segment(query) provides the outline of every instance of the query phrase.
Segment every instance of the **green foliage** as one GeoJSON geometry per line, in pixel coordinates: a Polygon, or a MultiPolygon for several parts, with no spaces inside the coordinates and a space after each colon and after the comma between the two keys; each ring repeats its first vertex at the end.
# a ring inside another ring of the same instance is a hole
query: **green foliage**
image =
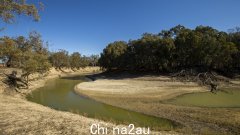
{"type": "Polygon", "coordinates": [[[84,68],[88,66],[94,66],[96,65],[98,60],[98,56],[96,55],[91,55],[90,57],[84,56],[86,55],[80,56],[82,55],[78,52],[73,52],[70,56],[66,50],[58,50],[60,51],[51,53],[50,57],[50,61],[54,67],[61,70],[63,68],[72,68],[73,70],[75,69],[84,68]]]}
{"type": "Polygon", "coordinates": [[[128,50],[130,50],[127,58],[129,61],[129,58],[133,58],[132,62],[128,64],[130,68],[134,70],[147,71],[151,71],[166,70],[166,69],[169,63],[170,65],[171,59],[171,50],[175,48],[174,43],[172,39],[168,37],[163,38],[159,36],[151,34],[143,34],[142,38],[138,40],[132,41],[129,44],[128,50]]]}
{"type": "Polygon", "coordinates": [[[110,44],[104,49],[102,55],[101,53],[101,58],[99,60],[100,65],[105,68],[110,69],[108,70],[119,68],[123,68],[124,66],[125,65],[121,65],[125,63],[125,58],[123,54],[125,54],[127,50],[127,43],[122,41],[117,41],[115,42],[110,44]]]}
{"type": "MultiPolygon", "coordinates": [[[[33,17],[34,20],[37,21],[39,20],[39,16],[37,7],[35,5],[26,3],[26,0],[0,0],[0,17],[4,22],[9,23],[13,23],[15,21],[16,15],[19,15],[24,14],[24,15],[33,17]]],[[[40,5],[41,8],[43,6],[41,2],[40,5]]]]}
{"type": "Polygon", "coordinates": [[[52,66],[58,69],[62,70],[62,68],[70,68],[75,69],[84,68],[88,66],[96,66],[98,61],[99,56],[97,55],[92,55],[89,57],[85,56],[81,56],[80,52],[75,52],[70,55],[69,54],[66,50],[60,50],[56,52],[49,52],[48,48],[48,44],[43,42],[42,38],[41,40],[41,35],[34,31],[30,33],[28,38],[26,38],[22,36],[15,38],[6,37],[0,38],[0,59],[4,62],[7,67],[12,67],[21,68],[23,71],[24,75],[29,76],[29,75],[37,72],[39,73],[43,73],[47,71],[48,71],[52,63],[52,66]]]}
{"type": "Polygon", "coordinates": [[[23,69],[24,74],[28,76],[29,75],[36,72],[43,73],[49,70],[50,66],[48,59],[48,50],[46,44],[45,46],[42,40],[41,41],[41,37],[38,33],[34,32],[31,32],[28,39],[22,36],[15,38],[4,37],[0,39],[0,59],[3,59],[8,67],[15,67],[23,69]]]}
{"type": "Polygon", "coordinates": [[[68,52],[65,50],[60,50],[57,52],[55,52],[51,54],[50,59],[51,62],[53,66],[59,69],[63,68],[64,67],[68,67],[70,66],[68,52]]]}
{"type": "Polygon", "coordinates": [[[88,64],[91,66],[97,66],[98,65],[99,55],[91,55],[89,58],[90,63],[88,64]]]}
{"type": "MultiPolygon", "coordinates": [[[[232,29],[229,35],[228,40],[229,42],[233,42],[237,47],[238,51],[237,53],[233,55],[233,60],[234,58],[233,62],[234,60],[233,66],[236,67],[240,67],[240,27],[236,27],[235,29],[232,29]]],[[[240,70],[239,68],[238,70],[240,70]]]]}
{"type": "Polygon", "coordinates": [[[0,57],[5,63],[6,61],[6,65],[9,66],[15,67],[19,65],[19,56],[21,55],[21,51],[19,50],[17,45],[15,41],[12,39],[8,37],[4,37],[0,39],[0,57]]]}
{"type": "Polygon", "coordinates": [[[83,69],[84,68],[90,65],[90,58],[84,55],[82,58],[81,56],[80,65],[83,69]]]}
{"type": "Polygon", "coordinates": [[[70,57],[70,65],[72,69],[75,68],[79,69],[81,66],[81,56],[79,52],[75,52],[71,54],[70,57]]]}
{"type": "Polygon", "coordinates": [[[234,71],[239,71],[240,65],[240,29],[236,29],[236,30],[230,33],[222,32],[208,26],[198,26],[193,30],[185,28],[184,26],[179,25],[169,30],[164,30],[156,35],[147,33],[143,34],[142,38],[136,40],[130,41],[126,43],[122,41],[109,44],[103,51],[99,60],[100,67],[110,70],[114,69],[121,70],[155,71],[159,72],[166,71],[170,72],[176,70],[188,68],[200,68],[203,70],[216,70],[225,72],[234,71]]]}

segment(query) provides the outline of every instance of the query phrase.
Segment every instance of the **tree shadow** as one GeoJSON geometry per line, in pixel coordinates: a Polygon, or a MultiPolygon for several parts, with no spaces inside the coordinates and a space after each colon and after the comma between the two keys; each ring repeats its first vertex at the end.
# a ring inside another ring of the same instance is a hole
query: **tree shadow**
{"type": "Polygon", "coordinates": [[[163,76],[169,75],[169,73],[165,73],[153,72],[143,72],[135,71],[137,72],[131,71],[108,71],[104,72],[90,75],[86,75],[86,77],[87,77],[94,81],[100,79],[118,80],[127,79],[131,79],[141,77],[158,77],[162,75],[163,76]]]}
{"type": "Polygon", "coordinates": [[[84,76],[78,75],[74,75],[76,76],[68,76],[60,77],[60,79],[73,80],[80,80],[84,79],[84,76]]]}

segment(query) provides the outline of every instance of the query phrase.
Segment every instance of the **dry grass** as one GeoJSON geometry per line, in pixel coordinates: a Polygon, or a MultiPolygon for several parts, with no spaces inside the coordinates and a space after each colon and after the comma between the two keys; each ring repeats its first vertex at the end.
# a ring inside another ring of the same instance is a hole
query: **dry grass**
{"type": "Polygon", "coordinates": [[[3,134],[47,134],[51,135],[56,134],[89,134],[89,128],[92,123],[100,123],[104,126],[109,127],[113,126],[111,123],[102,122],[92,119],[66,112],[57,111],[46,107],[17,98],[12,97],[4,95],[0,95],[0,109],[1,107],[0,116],[0,132],[3,134]]]}

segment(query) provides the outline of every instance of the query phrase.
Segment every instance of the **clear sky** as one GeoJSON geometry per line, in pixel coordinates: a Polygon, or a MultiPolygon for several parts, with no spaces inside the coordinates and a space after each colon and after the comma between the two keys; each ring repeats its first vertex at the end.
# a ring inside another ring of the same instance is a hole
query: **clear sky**
{"type": "MultiPolygon", "coordinates": [[[[83,54],[87,55],[92,54],[99,54],[108,43],[118,40],[128,41],[130,39],[138,39],[144,32],[157,33],[164,29],[168,29],[179,24],[183,25],[190,28],[194,28],[198,25],[208,25],[223,31],[227,31],[229,29],[240,25],[240,0],[41,0],[45,6],[45,10],[40,13],[41,17],[40,22],[34,22],[29,18],[19,17],[15,24],[5,24],[0,21],[0,26],[6,28],[4,31],[0,32],[0,36],[7,35],[13,37],[21,35],[27,35],[30,31],[35,30],[42,34],[43,39],[49,42],[51,51],[55,51],[59,49],[65,49],[71,52],[78,51],[83,54]]],[[[28,3],[36,0],[27,0],[28,3]]]]}

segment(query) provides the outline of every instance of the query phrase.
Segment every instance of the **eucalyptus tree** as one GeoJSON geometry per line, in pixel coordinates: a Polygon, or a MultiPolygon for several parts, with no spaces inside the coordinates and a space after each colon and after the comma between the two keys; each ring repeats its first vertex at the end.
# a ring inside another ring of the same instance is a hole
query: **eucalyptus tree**
{"type": "Polygon", "coordinates": [[[14,67],[22,69],[25,77],[26,75],[27,79],[29,75],[37,72],[40,73],[44,73],[49,70],[50,66],[48,59],[48,49],[47,47],[41,38],[40,34],[36,32],[30,33],[28,38],[21,36],[14,38],[5,37],[0,39],[0,58],[5,60],[7,66],[10,67],[14,67]]]}
{"type": "Polygon", "coordinates": [[[134,40],[130,40],[128,43],[119,41],[114,42],[109,44],[103,51],[99,60],[100,66],[109,70],[117,69],[124,70],[152,71],[156,72],[166,71],[171,72],[184,69],[198,69],[202,70],[207,71],[215,70],[225,72],[229,72],[233,70],[237,70],[240,71],[240,61],[239,57],[240,55],[240,29],[236,29],[236,30],[230,33],[219,31],[211,27],[207,26],[198,26],[194,29],[189,29],[183,26],[179,25],[168,30],[164,30],[157,34],[146,33],[139,39],[134,40]]]}
{"type": "Polygon", "coordinates": [[[71,66],[70,65],[69,60],[69,56],[67,51],[62,49],[61,49],[56,52],[52,52],[52,54],[50,56],[50,61],[55,68],[58,69],[62,70],[62,68],[67,67],[71,66]]]}
{"type": "Polygon", "coordinates": [[[90,58],[90,65],[93,66],[97,66],[98,65],[99,55],[93,55],[95,54],[92,55],[88,58],[90,58]]]}
{"type": "Polygon", "coordinates": [[[100,62],[101,66],[109,70],[115,69],[119,69],[124,67],[125,66],[124,64],[126,59],[125,59],[124,55],[127,50],[128,45],[127,44],[126,42],[122,41],[115,41],[117,42],[110,43],[103,51],[103,53],[101,53],[101,58],[99,60],[99,64],[100,62]]]}
{"type": "MultiPolygon", "coordinates": [[[[0,17],[2,20],[3,21],[7,23],[11,23],[15,22],[16,15],[24,15],[32,17],[34,21],[38,21],[40,19],[38,11],[40,11],[39,10],[36,5],[35,5],[31,3],[27,3],[26,0],[0,0],[0,17]]],[[[39,8],[43,8],[43,4],[41,3],[39,3],[39,8]]]]}
{"type": "Polygon", "coordinates": [[[21,54],[21,52],[17,46],[17,44],[14,39],[13,39],[9,37],[4,37],[0,39],[0,59],[1,59],[5,62],[7,67],[18,67],[19,65],[19,57],[21,54]]]}
{"type": "Polygon", "coordinates": [[[236,71],[237,69],[240,73],[240,27],[237,27],[233,29],[232,28],[229,34],[228,39],[229,42],[233,42],[236,46],[238,50],[238,52],[233,56],[234,66],[236,71]]]}
{"type": "Polygon", "coordinates": [[[79,69],[81,66],[81,54],[79,52],[75,52],[71,54],[69,59],[71,68],[74,69],[74,68],[79,69]]]}

